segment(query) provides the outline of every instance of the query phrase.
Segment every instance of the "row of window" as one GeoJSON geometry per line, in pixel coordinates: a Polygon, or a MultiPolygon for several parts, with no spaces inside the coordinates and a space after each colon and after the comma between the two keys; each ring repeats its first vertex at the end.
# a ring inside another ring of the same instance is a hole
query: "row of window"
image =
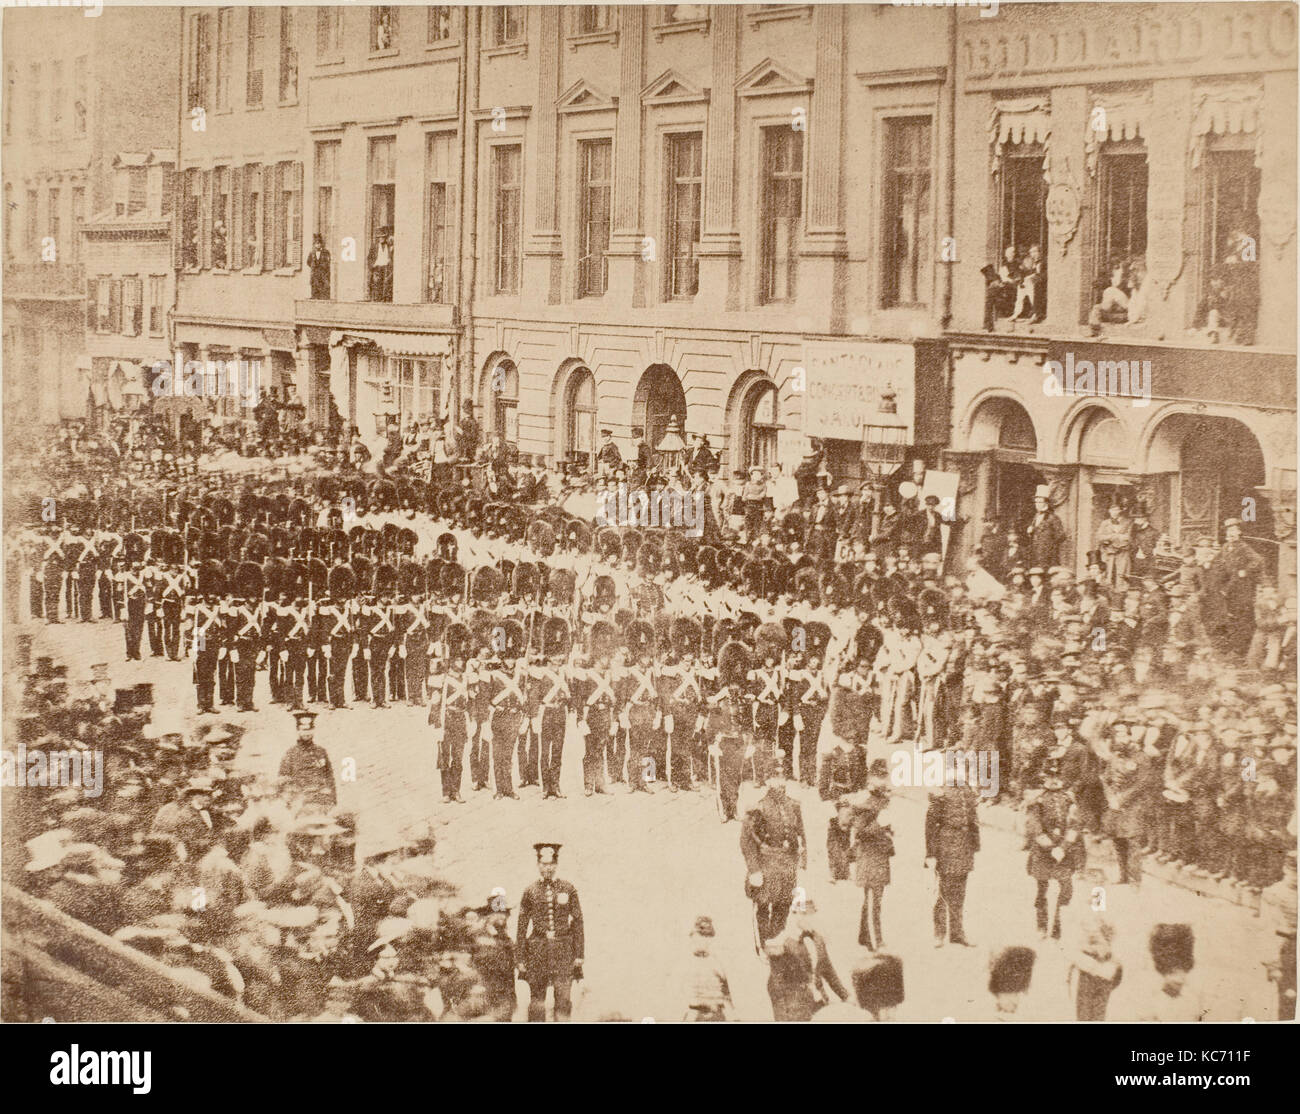
{"type": "MultiPolygon", "coordinates": [[[[252,9],[222,8],[216,14],[198,13],[190,17],[188,109],[213,105],[219,111],[231,108],[236,21],[243,25],[246,53],[244,104],[255,109],[263,105],[266,70],[271,61],[267,52],[267,18],[279,19],[277,83],[279,102],[294,102],[298,95],[299,66],[295,22],[298,9],[287,7],[252,9]]],[[[515,46],[525,42],[527,13],[524,6],[500,5],[485,10],[485,45],[490,48],[515,46]]],[[[318,62],[336,62],[343,53],[343,8],[336,6],[316,7],[316,54],[318,62]]],[[[398,22],[404,10],[399,6],[373,6],[369,7],[368,48],[373,55],[398,51],[398,22]]],[[[617,8],[609,5],[574,5],[570,13],[573,35],[597,34],[614,30],[617,8]]],[[[426,6],[424,12],[426,46],[452,42],[457,37],[459,9],[449,6],[426,6]]],[[[666,5],[661,9],[664,24],[701,18],[707,11],[706,5],[666,5]]],[[[405,19],[420,18],[418,9],[406,8],[405,19]]]]}
{"type": "Polygon", "coordinates": [[[286,162],[206,169],[190,168],[184,172],[181,197],[180,264],[185,270],[274,270],[300,267],[302,256],[302,163],[286,162]]]}
{"type": "Polygon", "coordinates": [[[67,68],[63,60],[29,63],[25,88],[19,96],[20,77],[18,64],[9,61],[5,66],[4,135],[7,140],[14,136],[14,119],[20,105],[25,105],[27,134],[30,139],[56,139],[67,135],[82,136],[87,135],[87,117],[89,98],[88,71],[88,56],[80,56],[72,63],[71,84],[69,88],[67,68]]]}
{"type": "MultiPolygon", "coordinates": [[[[1203,325],[1213,309],[1226,320],[1231,315],[1230,338],[1238,343],[1253,343],[1257,294],[1253,269],[1257,256],[1260,176],[1251,135],[1211,136],[1188,201],[1195,233],[1182,248],[1196,293],[1193,325],[1203,325]]],[[[1094,272],[1089,277],[1088,304],[1104,306],[1111,323],[1137,323],[1143,319],[1146,291],[1141,290],[1147,276],[1149,163],[1142,140],[1108,142],[1099,154],[1091,199],[1093,218],[1089,250],[1094,272]],[[1128,300],[1127,306],[1114,294],[1121,291],[1128,300]]],[[[1025,272],[1024,262],[1032,250],[1042,262],[1048,259],[1048,228],[1046,210],[1045,154],[1040,143],[1007,144],[996,193],[998,266],[1025,272]]],[[[1043,274],[1044,294],[1034,309],[1040,318],[1051,295],[1052,277],[1050,269],[1043,274]]]]}
{"type": "Polygon", "coordinates": [[[87,280],[86,309],[86,328],[97,333],[137,337],[144,333],[146,309],[149,336],[162,336],[165,331],[165,295],[167,275],[148,275],[147,280],[147,304],[145,281],[141,276],[100,276],[87,280]]]}
{"type": "MultiPolygon", "coordinates": [[[[931,190],[931,120],[926,117],[887,120],[884,178],[883,305],[915,305],[926,301],[933,218],[931,190]]],[[[758,208],[758,298],[764,304],[787,303],[796,298],[805,175],[804,133],[785,125],[762,128],[758,208]]],[[[663,224],[665,234],[662,296],[667,300],[693,297],[698,291],[698,253],[703,205],[703,135],[698,131],[666,137],[663,224]]],[[[578,144],[577,297],[602,296],[607,286],[607,255],[611,230],[612,140],[591,138],[578,144]]],[[[497,294],[514,294],[519,290],[521,147],[498,144],[491,151],[492,289],[497,294]]]]}
{"type": "Polygon", "coordinates": [[[286,7],[275,9],[250,7],[245,9],[223,8],[216,13],[193,14],[190,21],[187,109],[212,107],[221,112],[231,108],[234,66],[235,26],[237,20],[245,29],[244,105],[249,108],[261,108],[264,103],[267,76],[275,77],[279,103],[294,102],[298,95],[298,57],[295,24],[300,9],[286,7]],[[277,19],[279,28],[277,65],[273,75],[266,73],[271,61],[268,53],[267,29],[270,18],[277,19]]]}
{"type": "Polygon", "coordinates": [[[80,228],[85,216],[85,187],[76,186],[67,191],[60,187],[50,187],[46,190],[26,189],[21,202],[15,197],[11,184],[4,184],[4,199],[6,217],[4,224],[4,249],[7,260],[14,258],[16,251],[13,241],[13,230],[19,226],[23,231],[21,251],[31,262],[48,257],[47,246],[54,252],[50,262],[76,263],[80,260],[81,243],[80,228]],[[64,239],[65,217],[70,223],[73,235],[64,239]],[[71,203],[65,215],[64,204],[65,196],[71,203]],[[44,191],[45,207],[43,213],[40,207],[44,191]]]}

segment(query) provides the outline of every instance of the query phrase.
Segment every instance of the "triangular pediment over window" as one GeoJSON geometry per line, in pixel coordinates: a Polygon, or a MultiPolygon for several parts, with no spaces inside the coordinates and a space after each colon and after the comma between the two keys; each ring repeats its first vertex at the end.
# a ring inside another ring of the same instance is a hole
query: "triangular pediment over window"
{"type": "Polygon", "coordinates": [[[648,84],[641,92],[641,98],[644,104],[660,104],[701,102],[707,100],[707,93],[685,79],[675,70],[669,68],[648,84]]]}
{"type": "Polygon", "coordinates": [[[603,110],[613,110],[618,102],[584,80],[579,80],[561,95],[557,101],[557,111],[562,113],[603,110]]]}
{"type": "Polygon", "coordinates": [[[793,70],[769,58],[759,63],[739,80],[736,87],[739,96],[753,96],[810,92],[812,88],[812,81],[793,70]]]}

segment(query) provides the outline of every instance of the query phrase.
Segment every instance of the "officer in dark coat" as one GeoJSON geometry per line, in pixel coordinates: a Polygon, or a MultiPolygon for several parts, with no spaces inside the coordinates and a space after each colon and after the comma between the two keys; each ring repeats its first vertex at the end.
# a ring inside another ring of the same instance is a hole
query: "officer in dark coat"
{"type": "Polygon", "coordinates": [[[807,867],[807,842],[800,805],[787,796],[785,781],[777,780],[771,783],[762,799],[743,818],[740,843],[748,875],[745,893],[754,901],[760,941],[771,939],[784,929],[789,913],[799,869],[807,867]]]}
{"type": "Polygon", "coordinates": [[[314,742],[315,712],[299,711],[294,713],[298,741],[286,753],[280,764],[279,775],[291,791],[301,792],[309,802],[323,810],[332,809],[338,803],[332,767],[327,752],[314,742]]]}
{"type": "Polygon", "coordinates": [[[528,1021],[544,1021],[547,989],[554,988],[555,1021],[568,1020],[571,1014],[571,981],[583,978],[584,934],[583,916],[576,886],[556,877],[560,843],[538,843],[533,845],[537,854],[540,878],[526,889],[520,902],[516,934],[516,954],[524,961],[519,976],[530,985],[528,1021]]]}
{"type": "Polygon", "coordinates": [[[938,893],[933,911],[936,948],[947,942],[972,947],[965,937],[962,919],[968,874],[973,868],[974,853],[979,850],[980,841],[976,794],[969,785],[946,786],[931,799],[926,815],[925,828],[927,865],[934,865],[938,880],[938,893]]]}
{"type": "Polygon", "coordinates": [[[1037,884],[1035,903],[1037,926],[1040,936],[1046,940],[1048,933],[1048,883],[1055,878],[1058,884],[1058,898],[1051,924],[1051,937],[1060,938],[1060,910],[1071,900],[1073,876],[1084,865],[1085,853],[1082,825],[1074,796],[1062,780],[1060,757],[1049,757],[1045,766],[1041,791],[1028,800],[1026,811],[1026,844],[1029,851],[1027,871],[1037,884]]]}

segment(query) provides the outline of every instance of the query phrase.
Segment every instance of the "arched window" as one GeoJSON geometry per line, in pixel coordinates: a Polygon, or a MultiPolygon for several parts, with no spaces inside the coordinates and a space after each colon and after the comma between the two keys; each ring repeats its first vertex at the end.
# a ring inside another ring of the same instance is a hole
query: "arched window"
{"type": "Polygon", "coordinates": [[[770,383],[761,383],[751,390],[746,399],[742,414],[743,464],[746,468],[759,467],[766,470],[774,466],[777,459],[777,440],[779,425],[776,387],[770,383]]]}
{"type": "Polygon", "coordinates": [[[505,444],[518,444],[518,374],[515,365],[510,360],[504,360],[490,373],[487,384],[491,405],[485,409],[491,414],[491,433],[501,438],[505,444]]]}
{"type": "Polygon", "coordinates": [[[581,367],[572,374],[566,388],[565,413],[564,457],[571,464],[589,469],[593,468],[596,445],[597,408],[594,376],[591,371],[581,367]]]}

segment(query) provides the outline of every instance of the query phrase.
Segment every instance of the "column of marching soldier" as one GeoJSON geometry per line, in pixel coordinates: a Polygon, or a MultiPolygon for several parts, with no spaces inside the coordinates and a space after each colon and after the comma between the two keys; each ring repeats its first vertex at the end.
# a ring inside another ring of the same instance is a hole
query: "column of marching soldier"
{"type": "Polygon", "coordinates": [[[472,786],[515,798],[514,761],[523,785],[540,785],[546,797],[559,797],[562,748],[570,713],[584,739],[583,780],[586,794],[606,794],[611,782],[638,792],[659,781],[674,791],[707,781],[716,786],[722,818],[735,818],[737,790],[745,778],[761,779],[779,766],[812,784],[817,773],[817,738],[831,690],[823,664],[831,629],[823,622],[751,623],[668,615],[659,594],[650,610],[627,578],[516,561],[468,570],[456,562],[457,538],[446,530],[436,538],[439,557],[424,565],[412,560],[415,531],[354,529],[342,546],[332,537],[333,568],[319,559],[251,561],[194,560],[185,535],[168,527],[138,532],[64,526],[26,534],[21,550],[30,565],[32,617],[92,622],[95,609],[123,624],[127,660],[141,660],[146,639],[151,656],[192,660],[198,713],[214,714],[219,703],[254,712],[259,672],[267,672],[271,702],[299,710],[309,703],[343,709],[351,699],[383,707],[391,700],[428,707],[446,800],[460,800],[466,761],[472,786]]]}

